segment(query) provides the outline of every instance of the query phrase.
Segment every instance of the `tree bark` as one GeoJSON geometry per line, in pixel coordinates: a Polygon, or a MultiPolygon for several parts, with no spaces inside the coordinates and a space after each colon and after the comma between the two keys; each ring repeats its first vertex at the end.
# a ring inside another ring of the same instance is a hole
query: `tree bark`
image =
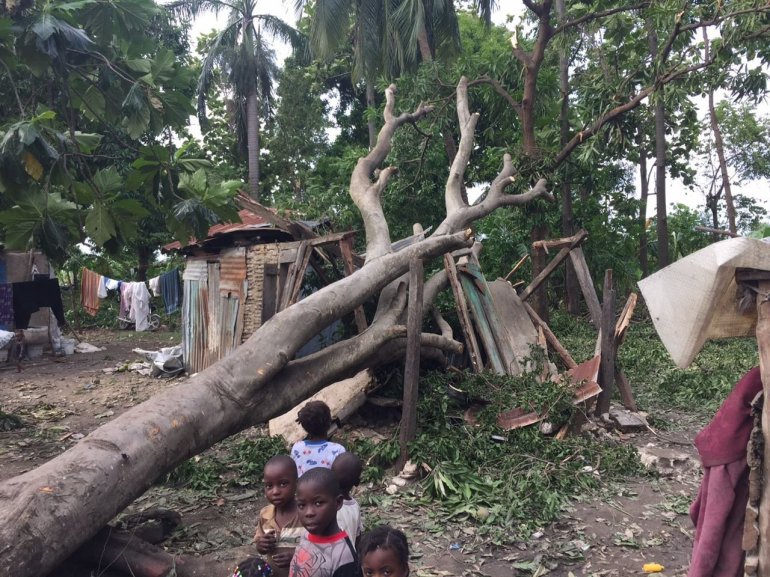
{"type": "Polygon", "coordinates": [[[246,108],[247,120],[247,141],[249,193],[253,199],[258,201],[260,196],[259,187],[260,176],[259,157],[259,123],[258,100],[256,89],[247,96],[246,108]]]}
{"type": "MultiPolygon", "coordinates": [[[[726,206],[726,210],[728,223],[728,229],[732,234],[737,234],[736,221],[736,214],[729,176],[722,135],[715,108],[714,99],[714,89],[710,87],[708,93],[708,105],[710,124],[714,137],[714,142],[719,164],[719,167],[726,206]]],[[[706,27],[703,31],[705,57],[707,61],[710,57],[710,44],[706,27]]],[[[714,227],[719,227],[716,221],[714,227]]]]}
{"type": "MultiPolygon", "coordinates": [[[[414,113],[394,115],[394,86],[386,92],[385,122],[374,149],[356,165],[349,190],[362,215],[367,236],[367,256],[364,267],[277,313],[232,354],[180,385],[169,388],[89,434],[71,449],[34,470],[0,483],[0,575],[29,577],[47,574],[162,476],[187,459],[232,434],[283,413],[328,384],[384,361],[392,361],[404,354],[406,330],[401,323],[406,303],[405,283],[399,281],[413,259],[427,260],[473,243],[468,224],[502,206],[515,205],[548,193],[542,180],[528,193],[513,195],[503,193],[514,171],[510,157],[504,156],[503,167],[484,201],[473,206],[458,204],[431,236],[392,254],[379,196],[393,170],[383,169],[373,183],[369,176],[387,155],[394,132],[402,124],[420,119],[431,108],[422,106],[414,113]],[[388,300],[366,332],[305,357],[292,360],[299,348],[324,328],[379,293],[388,300]]],[[[420,334],[420,344],[429,352],[440,350],[458,352],[462,347],[448,335],[420,334]]],[[[458,86],[458,117],[469,119],[466,78],[458,86]]],[[[438,275],[426,283],[423,301],[436,295],[445,277],[438,275]]],[[[473,131],[467,131],[461,136],[460,149],[472,148],[473,131]]],[[[461,174],[465,167],[453,166],[461,174]]]]}
{"type": "MultiPolygon", "coordinates": [[[[657,226],[657,246],[658,268],[662,268],[670,264],[669,249],[669,238],[667,218],[666,185],[666,158],[665,115],[664,87],[661,83],[655,93],[654,115],[655,131],[655,147],[656,169],[655,187],[657,226]]],[[[657,33],[651,23],[648,33],[648,43],[651,60],[655,62],[659,54],[657,33]]]]}
{"type": "Polygon", "coordinates": [[[644,142],[644,132],[640,127],[637,131],[637,140],[639,156],[640,192],[639,225],[640,229],[639,236],[639,265],[643,278],[649,275],[648,248],[647,217],[647,208],[649,189],[649,177],[647,167],[647,151],[644,142]]]}
{"type": "MultiPolygon", "coordinates": [[[[559,79],[561,103],[560,114],[560,145],[563,149],[569,141],[570,130],[569,109],[569,66],[568,49],[564,46],[559,53],[559,79]]],[[[574,235],[574,223],[572,191],[568,164],[562,168],[561,196],[562,206],[561,222],[562,226],[562,236],[566,238],[574,235]]],[[[567,311],[573,315],[580,314],[579,287],[575,271],[571,261],[567,261],[565,271],[565,298],[567,311]]],[[[566,11],[565,0],[556,0],[556,11],[559,24],[563,24],[566,20],[566,11]]]]}
{"type": "Polygon", "coordinates": [[[147,280],[147,272],[149,268],[153,250],[152,248],[144,245],[139,245],[137,249],[138,266],[137,271],[137,281],[146,282],[147,280]]]}
{"type": "MultiPolygon", "coordinates": [[[[373,109],[376,104],[374,81],[366,78],[366,103],[367,109],[373,109]]],[[[376,145],[377,139],[377,133],[374,120],[369,120],[367,123],[369,139],[369,148],[372,149],[376,145]]]]}

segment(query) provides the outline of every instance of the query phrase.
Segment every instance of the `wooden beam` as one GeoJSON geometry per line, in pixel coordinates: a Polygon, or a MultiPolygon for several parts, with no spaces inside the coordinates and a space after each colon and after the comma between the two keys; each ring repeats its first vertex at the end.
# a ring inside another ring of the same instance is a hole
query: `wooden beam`
{"type": "Polygon", "coordinates": [[[694,230],[701,232],[704,232],[719,235],[734,237],[738,237],[739,235],[730,231],[713,228],[709,227],[701,226],[695,226],[694,230]]]}
{"type": "Polygon", "coordinates": [[[569,255],[572,250],[577,247],[587,238],[588,234],[586,230],[580,230],[577,234],[570,238],[570,243],[560,250],[560,251],[525,289],[519,295],[522,301],[526,300],[531,294],[535,292],[538,288],[569,255]]]}
{"type": "Polygon", "coordinates": [[[611,398],[614,381],[615,365],[615,336],[614,332],[615,324],[615,292],[613,288],[612,269],[606,269],[605,274],[603,296],[601,350],[600,383],[602,390],[597,401],[596,414],[600,415],[609,412],[611,398]]]}
{"type": "MultiPolygon", "coordinates": [[[[351,275],[355,269],[353,259],[353,253],[351,243],[350,237],[339,240],[339,246],[343,261],[346,275],[347,276],[351,275]]],[[[368,327],[364,310],[362,306],[357,306],[354,311],[355,320],[357,328],[359,334],[363,333],[368,327]]]]}
{"type": "MultiPolygon", "coordinates": [[[[763,295],[770,294],[770,281],[764,280],[758,282],[757,317],[756,335],[758,347],[761,378],[763,384],[764,398],[761,423],[764,440],[763,475],[764,480],[770,479],[770,302],[763,295]]],[[[762,494],[759,511],[758,577],[770,577],[770,483],[764,482],[762,488],[762,494]]]]}
{"type": "Polygon", "coordinates": [[[574,267],[582,293],[587,304],[592,323],[599,330],[601,326],[601,307],[592,278],[581,247],[576,247],[570,253],[570,258],[574,267]]]}
{"type": "Polygon", "coordinates": [[[477,373],[481,373],[483,369],[479,346],[473,329],[465,296],[459,278],[453,255],[445,254],[444,258],[448,279],[455,298],[458,315],[473,369],[477,373]]]}
{"type": "Polygon", "coordinates": [[[526,310],[535,325],[543,330],[547,341],[554,349],[560,357],[569,370],[578,366],[566,348],[561,343],[545,322],[539,317],[534,309],[527,303],[523,303],[526,310]]]}
{"type": "Polygon", "coordinates": [[[296,302],[300,293],[310,259],[315,249],[308,243],[304,251],[301,263],[299,260],[299,253],[298,256],[298,260],[299,264],[295,275],[294,284],[290,294],[287,306],[290,306],[296,302]]]}
{"type": "Polygon", "coordinates": [[[614,376],[623,405],[628,410],[636,412],[638,409],[634,399],[632,390],[627,378],[624,373],[617,364],[617,352],[619,347],[623,342],[632,318],[637,302],[639,296],[635,293],[630,293],[623,310],[617,320],[615,327],[615,371],[614,376]]]}
{"type": "Polygon", "coordinates": [[[511,276],[524,264],[529,257],[529,254],[526,254],[517,262],[511,270],[504,278],[504,280],[508,281],[511,276]]]}
{"type": "Polygon", "coordinates": [[[420,338],[422,331],[424,274],[422,260],[415,259],[410,262],[409,275],[409,292],[407,316],[407,343],[404,376],[404,386],[402,415],[399,431],[400,454],[396,468],[400,471],[408,460],[408,443],[414,440],[416,436],[416,431],[420,352],[420,338]]]}

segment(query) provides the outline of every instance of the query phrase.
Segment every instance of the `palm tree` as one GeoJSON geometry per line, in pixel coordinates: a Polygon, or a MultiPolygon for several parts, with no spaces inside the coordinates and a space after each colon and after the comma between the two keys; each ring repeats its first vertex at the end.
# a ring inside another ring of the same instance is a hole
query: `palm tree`
{"type": "MultiPolygon", "coordinates": [[[[459,29],[453,0],[316,0],[310,33],[310,46],[315,56],[323,58],[330,56],[343,41],[352,40],[354,59],[352,74],[354,83],[363,79],[366,86],[367,106],[374,106],[374,79],[381,74],[392,80],[422,62],[432,61],[438,46],[444,45],[451,51],[459,50],[459,29]],[[352,39],[350,21],[353,17],[352,39]]],[[[477,0],[474,5],[485,22],[490,23],[491,13],[496,6],[496,0],[477,0]]],[[[374,126],[370,121],[369,126],[370,147],[374,144],[376,137],[374,126]]],[[[306,0],[297,0],[294,7],[299,11],[304,7],[306,0]]]]}
{"type": "Polygon", "coordinates": [[[260,118],[264,118],[269,112],[273,93],[273,86],[279,71],[275,58],[275,53],[268,42],[268,38],[278,38],[288,43],[296,50],[303,46],[303,36],[298,31],[275,16],[256,13],[257,0],[180,0],[167,6],[179,16],[194,17],[203,12],[211,11],[217,14],[225,10],[228,15],[227,25],[212,40],[202,66],[197,88],[198,100],[198,115],[202,128],[206,128],[206,102],[209,90],[219,70],[232,90],[238,126],[245,127],[245,131],[239,131],[239,137],[245,137],[248,162],[248,175],[250,196],[259,200],[259,132],[260,118]]]}

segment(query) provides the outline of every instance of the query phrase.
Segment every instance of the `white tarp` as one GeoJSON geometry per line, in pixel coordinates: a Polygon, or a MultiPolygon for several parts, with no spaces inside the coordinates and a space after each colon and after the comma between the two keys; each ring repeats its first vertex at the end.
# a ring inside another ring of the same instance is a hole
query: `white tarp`
{"type": "Polygon", "coordinates": [[[681,368],[687,367],[701,349],[706,340],[714,338],[739,337],[754,335],[756,323],[756,309],[742,315],[739,310],[735,272],[738,267],[770,271],[770,245],[763,241],[745,238],[732,238],[711,245],[679,260],[638,283],[658,334],[676,364],[681,368]]]}

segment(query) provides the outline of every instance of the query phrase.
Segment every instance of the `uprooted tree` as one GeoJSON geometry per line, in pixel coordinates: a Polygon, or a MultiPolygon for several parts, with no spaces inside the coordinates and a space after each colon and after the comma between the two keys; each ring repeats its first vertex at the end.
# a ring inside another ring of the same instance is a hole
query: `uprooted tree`
{"type": "MultiPolygon", "coordinates": [[[[379,199],[396,167],[381,167],[390,150],[395,131],[405,124],[417,122],[431,112],[431,106],[420,105],[413,113],[395,114],[395,85],[387,88],[384,122],[375,147],[357,162],[350,181],[350,193],[363,218],[366,236],[366,257],[364,267],[276,314],[232,354],[189,380],[157,395],[89,434],[71,449],[34,470],[0,483],[0,573],[21,577],[46,574],[168,472],[187,459],[231,435],[283,413],[323,387],[366,368],[398,359],[406,347],[406,275],[411,259],[429,259],[474,243],[470,224],[502,206],[520,205],[540,196],[549,196],[543,179],[526,192],[511,195],[504,190],[514,182],[515,170],[511,157],[505,154],[502,167],[483,200],[471,206],[462,198],[462,182],[471,155],[478,114],[469,113],[466,78],[462,78],[455,91],[461,140],[445,186],[446,217],[431,236],[393,253],[387,221],[379,199]],[[372,297],[379,297],[374,319],[367,331],[301,359],[293,359],[296,352],[316,334],[372,297]]],[[[436,313],[441,334],[423,333],[420,341],[428,354],[462,350],[462,344],[454,339],[448,324],[436,313]]],[[[438,273],[425,282],[424,309],[429,311],[436,296],[446,286],[446,274],[438,273]]]]}

